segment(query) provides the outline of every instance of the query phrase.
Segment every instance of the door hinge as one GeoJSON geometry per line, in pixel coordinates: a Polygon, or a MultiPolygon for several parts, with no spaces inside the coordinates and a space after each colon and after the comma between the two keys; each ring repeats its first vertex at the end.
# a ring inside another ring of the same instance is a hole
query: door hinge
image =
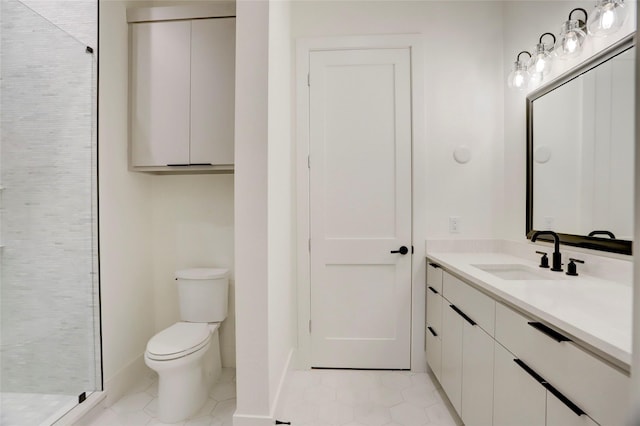
{"type": "Polygon", "coordinates": [[[308,167],[310,170],[310,155],[308,155],[308,167]]]}
{"type": "Polygon", "coordinates": [[[86,399],[86,392],[82,392],[78,397],[78,404],[79,404],[83,403],[86,399]]]}
{"type": "Polygon", "coordinates": [[[310,86],[310,73],[308,73],[307,76],[307,82],[309,88],[310,86]]]}
{"type": "Polygon", "coordinates": [[[312,323],[310,319],[308,323],[309,332],[311,335],[312,327],[312,323]]]}

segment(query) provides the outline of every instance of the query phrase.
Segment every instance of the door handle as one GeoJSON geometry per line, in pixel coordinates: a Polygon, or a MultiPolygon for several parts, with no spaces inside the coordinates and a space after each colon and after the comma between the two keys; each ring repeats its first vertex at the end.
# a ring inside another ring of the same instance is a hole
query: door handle
{"type": "Polygon", "coordinates": [[[402,246],[398,249],[400,250],[393,250],[389,252],[392,253],[399,253],[402,255],[406,255],[408,252],[409,251],[407,247],[406,246],[402,246]]]}

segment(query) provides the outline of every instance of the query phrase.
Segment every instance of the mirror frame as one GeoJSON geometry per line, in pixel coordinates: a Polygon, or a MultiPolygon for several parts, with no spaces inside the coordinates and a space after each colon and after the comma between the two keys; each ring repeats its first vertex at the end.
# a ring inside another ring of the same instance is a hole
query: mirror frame
{"type": "MultiPolygon", "coordinates": [[[[613,57],[634,46],[635,31],[619,41],[595,55],[579,65],[546,84],[528,94],[526,100],[526,141],[527,147],[526,180],[526,235],[529,240],[537,230],[533,229],[533,101],[565,84],[613,57]]],[[[556,231],[562,244],[590,249],[630,255],[632,254],[632,241],[626,240],[592,237],[581,235],[560,233],[556,231]]],[[[551,242],[552,238],[542,234],[538,239],[551,242]]]]}

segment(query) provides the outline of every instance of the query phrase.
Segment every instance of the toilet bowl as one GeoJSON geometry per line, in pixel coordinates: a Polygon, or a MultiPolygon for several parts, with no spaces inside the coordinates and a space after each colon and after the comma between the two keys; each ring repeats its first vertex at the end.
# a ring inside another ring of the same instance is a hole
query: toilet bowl
{"type": "Polygon", "coordinates": [[[159,378],[158,389],[158,418],[165,423],[172,423],[184,420],[197,412],[204,404],[208,397],[208,391],[221,375],[221,363],[219,337],[220,322],[226,318],[227,312],[228,271],[218,269],[201,269],[182,270],[176,273],[179,291],[181,321],[174,324],[158,333],[149,340],[144,356],[146,365],[157,372],[159,378]]]}

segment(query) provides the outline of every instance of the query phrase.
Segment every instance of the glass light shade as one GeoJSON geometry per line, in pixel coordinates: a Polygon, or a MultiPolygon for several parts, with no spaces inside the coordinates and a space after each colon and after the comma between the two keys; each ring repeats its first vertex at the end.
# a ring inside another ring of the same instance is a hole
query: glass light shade
{"type": "Polygon", "coordinates": [[[523,61],[516,61],[512,70],[508,77],[508,87],[514,89],[522,91],[528,88],[529,84],[530,76],[527,67],[523,61]]]}
{"type": "Polygon", "coordinates": [[[606,36],[614,33],[622,27],[627,15],[627,9],[625,8],[623,0],[598,0],[595,8],[589,17],[587,25],[589,34],[596,36],[606,36]]]}
{"type": "Polygon", "coordinates": [[[561,30],[560,36],[555,48],[556,54],[561,58],[570,58],[578,56],[582,51],[583,45],[586,38],[586,34],[580,27],[580,22],[577,20],[567,20],[561,30]]]}
{"type": "Polygon", "coordinates": [[[545,76],[551,71],[552,65],[552,56],[550,50],[545,49],[545,46],[542,42],[536,45],[535,52],[530,61],[529,69],[532,74],[536,73],[545,76]]]}

